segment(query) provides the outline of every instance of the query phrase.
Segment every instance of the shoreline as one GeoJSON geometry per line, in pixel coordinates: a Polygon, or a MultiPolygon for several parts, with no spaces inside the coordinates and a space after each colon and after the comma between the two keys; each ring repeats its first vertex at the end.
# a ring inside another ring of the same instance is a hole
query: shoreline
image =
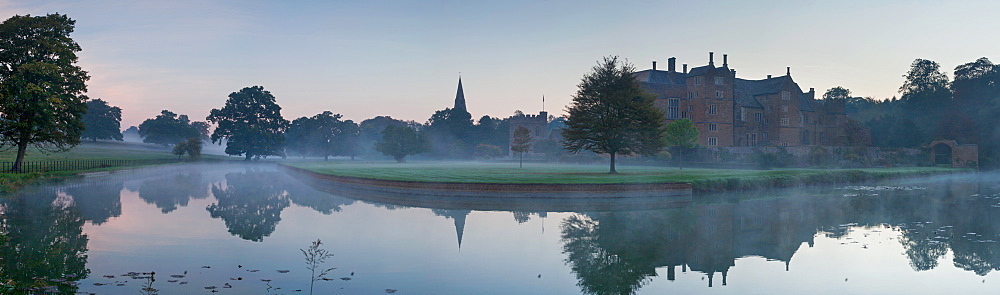
{"type": "Polygon", "coordinates": [[[358,186],[365,185],[383,189],[388,188],[452,192],[507,193],[529,193],[580,192],[603,193],[665,192],[675,194],[682,189],[690,193],[711,193],[752,190],[757,191],[772,189],[834,184],[851,184],[911,177],[968,173],[975,173],[975,171],[966,169],[915,170],[911,167],[864,169],[808,170],[797,173],[793,171],[761,170],[757,174],[736,176],[726,175],[710,176],[688,181],[642,181],[595,183],[589,183],[573,181],[557,182],[503,182],[473,181],[438,181],[408,180],[374,177],[370,175],[362,176],[350,176],[322,170],[299,167],[283,163],[278,163],[279,167],[298,172],[322,180],[358,186]]]}

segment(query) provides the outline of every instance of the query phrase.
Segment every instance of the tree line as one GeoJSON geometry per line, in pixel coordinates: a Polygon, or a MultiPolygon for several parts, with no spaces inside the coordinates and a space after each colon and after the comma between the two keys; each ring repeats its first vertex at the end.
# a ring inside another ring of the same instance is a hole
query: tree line
{"type": "Polygon", "coordinates": [[[1000,166],[998,151],[1000,147],[1000,129],[995,128],[996,117],[1000,112],[1000,66],[993,64],[986,56],[957,66],[953,69],[951,81],[938,63],[927,59],[916,59],[906,74],[904,84],[899,88],[900,96],[882,100],[866,97],[852,97],[849,90],[839,87],[828,90],[826,97],[846,100],[846,112],[849,117],[858,121],[870,132],[872,145],[879,147],[899,147],[920,148],[937,139],[952,139],[961,144],[978,144],[980,153],[980,167],[993,168],[1000,166]]]}

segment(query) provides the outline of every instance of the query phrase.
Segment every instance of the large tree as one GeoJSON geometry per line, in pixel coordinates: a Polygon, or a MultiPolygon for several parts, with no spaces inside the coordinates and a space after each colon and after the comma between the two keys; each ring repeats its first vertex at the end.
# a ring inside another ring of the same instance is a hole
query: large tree
{"type": "Polygon", "coordinates": [[[425,136],[413,128],[408,126],[388,125],[382,132],[382,140],[375,144],[375,149],[384,154],[393,157],[396,161],[401,163],[405,161],[406,156],[424,152],[429,147],[425,136]]]}
{"type": "Polygon", "coordinates": [[[303,117],[293,120],[286,133],[286,141],[288,148],[304,156],[308,155],[324,157],[325,161],[330,156],[353,156],[355,152],[354,146],[360,129],[352,120],[341,121],[342,116],[329,111],[325,111],[312,117],[303,117]]]}
{"type": "Polygon", "coordinates": [[[143,142],[163,145],[167,146],[174,145],[184,142],[189,138],[202,138],[207,135],[207,130],[200,127],[205,122],[191,122],[187,115],[178,115],[168,110],[162,110],[160,115],[142,122],[138,127],[138,134],[143,137],[143,142]]]}
{"type": "Polygon", "coordinates": [[[75,54],[82,49],[69,35],[74,31],[75,21],[64,15],[51,14],[44,16],[14,16],[0,24],[0,94],[0,144],[13,146],[18,150],[12,170],[19,170],[29,144],[45,152],[65,151],[78,144],[84,127],[81,119],[86,111],[86,82],[89,78],[88,74],[76,65],[78,58],[75,54]]]}
{"type": "Polygon", "coordinates": [[[120,131],[121,109],[115,106],[110,106],[107,102],[100,99],[97,99],[86,102],[87,112],[82,119],[86,129],[82,133],[81,138],[95,140],[102,139],[123,141],[123,137],[120,131]]]}
{"type": "Polygon", "coordinates": [[[678,157],[679,169],[683,169],[683,161],[682,157],[684,149],[689,149],[695,147],[698,137],[698,133],[697,129],[691,121],[687,118],[673,121],[669,124],[667,124],[664,139],[666,146],[677,147],[678,157]]]}
{"type": "Polygon", "coordinates": [[[212,109],[207,120],[218,125],[211,136],[212,143],[226,139],[227,143],[225,152],[230,155],[245,156],[246,160],[273,155],[284,155],[284,132],[289,123],[280,114],[281,107],[275,103],[275,97],[261,86],[253,86],[244,88],[231,94],[222,109],[212,109]]]}
{"type": "Polygon", "coordinates": [[[512,140],[510,146],[511,151],[519,155],[519,167],[523,168],[523,157],[524,153],[531,151],[531,143],[532,141],[531,130],[523,126],[519,126],[514,131],[512,140]]]}
{"type": "Polygon", "coordinates": [[[565,148],[575,153],[584,150],[610,155],[610,173],[617,173],[615,167],[616,156],[636,154],[649,155],[657,153],[662,148],[663,120],[663,113],[653,105],[655,98],[644,91],[632,75],[635,67],[615,56],[605,58],[587,74],[583,78],[568,110],[569,116],[566,121],[566,127],[562,132],[565,148]]]}

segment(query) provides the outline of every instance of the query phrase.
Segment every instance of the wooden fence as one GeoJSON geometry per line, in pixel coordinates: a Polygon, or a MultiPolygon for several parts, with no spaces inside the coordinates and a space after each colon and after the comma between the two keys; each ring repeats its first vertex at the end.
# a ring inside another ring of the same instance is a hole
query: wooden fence
{"type": "Polygon", "coordinates": [[[24,173],[41,172],[68,171],[116,167],[123,167],[176,162],[179,160],[171,159],[151,159],[149,160],[63,160],[41,161],[26,161],[22,162],[20,171],[11,171],[14,162],[0,162],[0,172],[5,173],[24,173]]]}

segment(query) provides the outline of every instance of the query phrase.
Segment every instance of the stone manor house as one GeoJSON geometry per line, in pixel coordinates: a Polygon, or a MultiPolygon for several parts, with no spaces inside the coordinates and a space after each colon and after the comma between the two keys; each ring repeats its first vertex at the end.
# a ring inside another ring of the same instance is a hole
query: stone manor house
{"type": "Polygon", "coordinates": [[[656,61],[652,62],[652,69],[635,72],[634,76],[647,91],[656,95],[656,104],[663,112],[667,123],[683,118],[689,118],[699,131],[698,145],[713,147],[784,146],[807,146],[814,145],[837,146],[845,145],[846,139],[844,125],[847,121],[844,101],[833,101],[817,100],[814,88],[805,93],[792,78],[788,67],[785,75],[758,80],[736,78],[736,70],[729,68],[726,54],[720,68],[714,64],[714,53],[710,52],[707,65],[689,69],[686,63],[681,71],[676,70],[676,57],[669,58],[666,70],[657,69],[656,61]]]}

